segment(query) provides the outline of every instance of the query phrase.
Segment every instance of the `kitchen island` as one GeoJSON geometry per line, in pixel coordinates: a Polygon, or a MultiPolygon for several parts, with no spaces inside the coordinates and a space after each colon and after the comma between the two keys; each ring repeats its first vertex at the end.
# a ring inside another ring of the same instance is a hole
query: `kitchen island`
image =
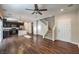
{"type": "Polygon", "coordinates": [[[13,35],[18,35],[18,32],[19,28],[16,28],[10,27],[8,28],[3,28],[3,38],[9,37],[13,35]]]}

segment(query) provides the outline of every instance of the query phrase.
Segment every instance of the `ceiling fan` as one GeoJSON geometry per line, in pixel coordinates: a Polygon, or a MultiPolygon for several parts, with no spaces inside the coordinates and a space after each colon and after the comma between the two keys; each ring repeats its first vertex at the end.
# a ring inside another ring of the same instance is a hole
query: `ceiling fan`
{"type": "Polygon", "coordinates": [[[27,8],[24,10],[29,10],[34,12],[31,14],[38,14],[42,15],[43,14],[39,11],[47,11],[47,9],[39,9],[37,4],[34,4],[34,9],[27,9],[27,8]]]}

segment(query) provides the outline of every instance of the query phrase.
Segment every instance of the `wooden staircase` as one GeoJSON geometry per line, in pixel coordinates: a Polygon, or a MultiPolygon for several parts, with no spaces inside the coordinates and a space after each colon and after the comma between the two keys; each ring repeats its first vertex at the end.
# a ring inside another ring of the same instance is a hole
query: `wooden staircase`
{"type": "Polygon", "coordinates": [[[54,36],[55,32],[54,34],[55,29],[55,21],[53,21],[54,23],[50,22],[50,20],[43,19],[39,20],[46,26],[48,27],[46,27],[45,32],[43,36],[43,38],[50,39],[50,40],[54,40],[54,36]],[[47,26],[47,25],[48,25],[49,26],[47,26]]]}
{"type": "Polygon", "coordinates": [[[48,30],[45,36],[46,39],[51,39],[52,41],[52,29],[49,27],[48,26],[48,30]]]}

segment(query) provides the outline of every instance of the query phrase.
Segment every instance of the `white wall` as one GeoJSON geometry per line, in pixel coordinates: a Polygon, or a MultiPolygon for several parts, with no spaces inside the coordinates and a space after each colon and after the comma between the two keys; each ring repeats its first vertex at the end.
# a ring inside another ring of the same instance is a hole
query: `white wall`
{"type": "MultiPolygon", "coordinates": [[[[3,23],[1,19],[0,20],[0,46],[1,48],[1,44],[3,37],[3,23]]],[[[3,16],[1,9],[0,11],[0,17],[2,17],[2,14],[3,16]]]]}
{"type": "MultiPolygon", "coordinates": [[[[55,16],[56,23],[57,25],[57,21],[61,20],[65,20],[63,21],[66,23],[65,21],[68,20],[70,20],[70,24],[71,26],[70,27],[71,29],[70,34],[70,38],[68,33],[68,35],[66,35],[66,37],[65,37],[62,39],[61,39],[57,37],[56,36],[57,40],[63,40],[69,42],[79,43],[79,11],[72,11],[74,12],[70,12],[63,14],[55,16]],[[67,37],[68,39],[65,38],[67,37]]],[[[61,34],[63,31],[62,30],[64,27],[60,30],[62,31],[61,34]]],[[[64,30],[64,32],[68,32],[65,30],[64,30]]],[[[62,38],[63,36],[65,34],[62,34],[62,38]]],[[[58,28],[57,29],[58,31],[58,28]]],[[[58,35],[58,32],[57,33],[58,35]]]]}
{"type": "Polygon", "coordinates": [[[48,24],[51,29],[52,29],[53,25],[54,27],[55,21],[55,17],[53,16],[51,17],[49,17],[44,20],[48,21],[48,24]]]}
{"type": "Polygon", "coordinates": [[[26,33],[31,33],[31,23],[25,22],[24,21],[24,26],[26,31],[28,32],[26,33]]]}
{"type": "Polygon", "coordinates": [[[51,28],[52,26],[53,28],[54,22],[54,17],[50,17],[46,18],[33,22],[34,30],[34,34],[38,34],[43,36],[44,35],[46,31],[44,30],[49,29],[47,28],[49,27],[40,20],[44,20],[45,22],[45,19],[47,23],[48,22],[51,28]]]}
{"type": "Polygon", "coordinates": [[[72,42],[74,42],[79,43],[79,9],[77,12],[76,10],[76,15],[73,16],[72,25],[72,29],[73,27],[72,32],[72,42]]]}
{"type": "Polygon", "coordinates": [[[57,29],[57,39],[70,42],[71,36],[71,23],[70,25],[71,20],[70,17],[66,16],[62,15],[64,16],[60,16],[56,18],[57,22],[56,21],[57,29]]]}
{"type": "MultiPolygon", "coordinates": [[[[34,21],[33,24],[33,30],[34,34],[38,34],[43,36],[45,31],[47,28],[47,27],[44,23],[39,20],[38,21],[34,21]],[[38,23],[37,24],[37,22],[38,22],[38,23]]],[[[31,23],[25,22],[24,21],[24,26],[26,31],[29,33],[31,33],[31,23]]]]}
{"type": "Polygon", "coordinates": [[[39,20],[34,22],[33,23],[34,29],[33,27],[34,34],[44,35],[43,34],[46,28],[46,25],[44,24],[39,20]],[[37,24],[37,22],[38,22],[38,23],[37,24]]]}
{"type": "Polygon", "coordinates": [[[3,28],[2,30],[3,26],[3,23],[1,19],[0,20],[0,44],[3,38],[3,28]]]}
{"type": "MultiPolygon", "coordinates": [[[[45,29],[46,26],[39,20],[37,25],[37,21],[33,22],[33,30],[34,34],[44,35],[43,34],[43,33],[45,29]]],[[[31,23],[30,22],[28,23],[29,22],[24,22],[24,24],[25,30],[29,33],[31,33],[31,23]]]]}

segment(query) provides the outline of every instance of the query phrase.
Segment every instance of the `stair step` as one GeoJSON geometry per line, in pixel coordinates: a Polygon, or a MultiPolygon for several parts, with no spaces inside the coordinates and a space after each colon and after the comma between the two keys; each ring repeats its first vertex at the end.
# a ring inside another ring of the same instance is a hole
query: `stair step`
{"type": "Polygon", "coordinates": [[[45,36],[46,39],[50,39],[51,41],[52,37],[46,36],[45,36]]]}
{"type": "Polygon", "coordinates": [[[52,33],[49,33],[45,35],[45,38],[48,39],[52,39],[52,33]]]}
{"type": "Polygon", "coordinates": [[[46,36],[50,36],[48,35],[52,36],[52,33],[47,33],[46,36]]]}

